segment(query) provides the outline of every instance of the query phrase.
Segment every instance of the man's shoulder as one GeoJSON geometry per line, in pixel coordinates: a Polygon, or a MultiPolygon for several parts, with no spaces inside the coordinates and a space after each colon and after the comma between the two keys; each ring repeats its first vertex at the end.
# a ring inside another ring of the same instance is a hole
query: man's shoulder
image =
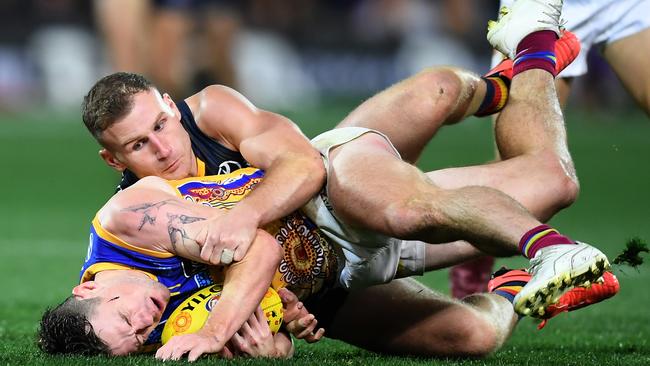
{"type": "Polygon", "coordinates": [[[253,120],[257,108],[247,99],[241,94],[232,88],[222,85],[210,85],[193,95],[184,100],[190,111],[195,124],[200,131],[209,137],[215,139],[231,150],[237,150],[234,136],[238,136],[241,132],[247,122],[253,120]]]}

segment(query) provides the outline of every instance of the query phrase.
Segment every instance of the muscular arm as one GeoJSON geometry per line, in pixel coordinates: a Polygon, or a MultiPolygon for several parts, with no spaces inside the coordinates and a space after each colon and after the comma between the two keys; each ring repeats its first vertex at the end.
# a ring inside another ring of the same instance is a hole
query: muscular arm
{"type": "Polygon", "coordinates": [[[231,235],[219,238],[225,246],[235,250],[235,261],[242,257],[246,250],[241,228],[261,227],[294,211],[303,205],[320,190],[325,181],[325,169],[319,154],[295,125],[288,119],[279,115],[256,108],[240,94],[229,88],[220,86],[211,86],[187,100],[194,113],[198,124],[201,130],[233,150],[238,150],[250,164],[265,171],[265,180],[240,203],[228,213],[227,224],[221,227],[233,227],[231,235]]]}
{"type": "MultiPolygon", "coordinates": [[[[145,249],[175,254],[193,260],[206,263],[200,259],[200,248],[196,242],[196,236],[201,234],[201,225],[214,216],[223,215],[223,211],[194,204],[176,197],[168,185],[158,178],[145,178],[132,187],[115,195],[99,212],[99,219],[105,229],[132,245],[145,249]]],[[[222,296],[201,331],[203,336],[209,340],[209,345],[191,346],[206,352],[218,352],[255,310],[268,288],[281,258],[281,247],[270,234],[258,229],[249,250],[242,260],[229,266],[226,271],[222,296]]],[[[169,349],[180,345],[170,341],[165,347],[169,349]]]]}

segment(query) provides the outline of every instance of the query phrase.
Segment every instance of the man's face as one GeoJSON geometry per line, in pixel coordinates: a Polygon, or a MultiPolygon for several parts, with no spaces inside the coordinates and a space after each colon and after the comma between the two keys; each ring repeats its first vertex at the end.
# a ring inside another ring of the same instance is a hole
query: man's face
{"type": "Polygon", "coordinates": [[[102,133],[101,139],[106,148],[100,151],[102,158],[111,166],[120,171],[128,169],[140,178],[147,176],[157,176],[167,179],[180,179],[196,175],[196,163],[189,136],[180,123],[180,112],[168,95],[161,96],[156,89],[151,90],[133,95],[133,106],[131,111],[123,118],[112,125],[102,133]]]}
{"type": "Polygon", "coordinates": [[[99,286],[89,292],[86,296],[99,298],[100,300],[89,320],[93,327],[95,333],[110,349],[112,355],[125,355],[139,351],[149,335],[158,324],[170,297],[169,291],[164,285],[149,279],[131,279],[99,286]]]}

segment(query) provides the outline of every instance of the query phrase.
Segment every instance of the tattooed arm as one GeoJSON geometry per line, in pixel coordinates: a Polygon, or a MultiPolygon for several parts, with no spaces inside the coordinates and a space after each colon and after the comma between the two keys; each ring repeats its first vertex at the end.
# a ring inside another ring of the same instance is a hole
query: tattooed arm
{"type": "MultiPolygon", "coordinates": [[[[98,212],[99,221],[105,229],[131,245],[154,251],[170,253],[199,262],[207,263],[200,258],[200,248],[194,239],[203,231],[201,225],[216,215],[223,215],[223,211],[195,204],[177,197],[174,192],[164,181],[158,178],[145,178],[132,187],[117,194],[98,212]]],[[[256,236],[249,250],[243,259],[228,266],[221,298],[213,310],[202,330],[192,335],[176,337],[158,351],[157,358],[168,359],[173,354],[190,352],[191,357],[197,357],[202,353],[217,353],[250,316],[257,307],[269,286],[281,259],[282,249],[272,236],[261,230],[257,230],[256,236]]]]}

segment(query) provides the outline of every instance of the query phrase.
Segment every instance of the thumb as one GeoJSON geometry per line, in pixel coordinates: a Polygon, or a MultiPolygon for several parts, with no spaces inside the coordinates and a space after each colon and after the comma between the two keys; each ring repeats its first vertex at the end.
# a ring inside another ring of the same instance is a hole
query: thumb
{"type": "Polygon", "coordinates": [[[277,292],[280,297],[283,304],[284,306],[289,305],[298,302],[298,298],[297,297],[294,293],[287,289],[283,287],[283,288],[278,289],[277,292]]]}

